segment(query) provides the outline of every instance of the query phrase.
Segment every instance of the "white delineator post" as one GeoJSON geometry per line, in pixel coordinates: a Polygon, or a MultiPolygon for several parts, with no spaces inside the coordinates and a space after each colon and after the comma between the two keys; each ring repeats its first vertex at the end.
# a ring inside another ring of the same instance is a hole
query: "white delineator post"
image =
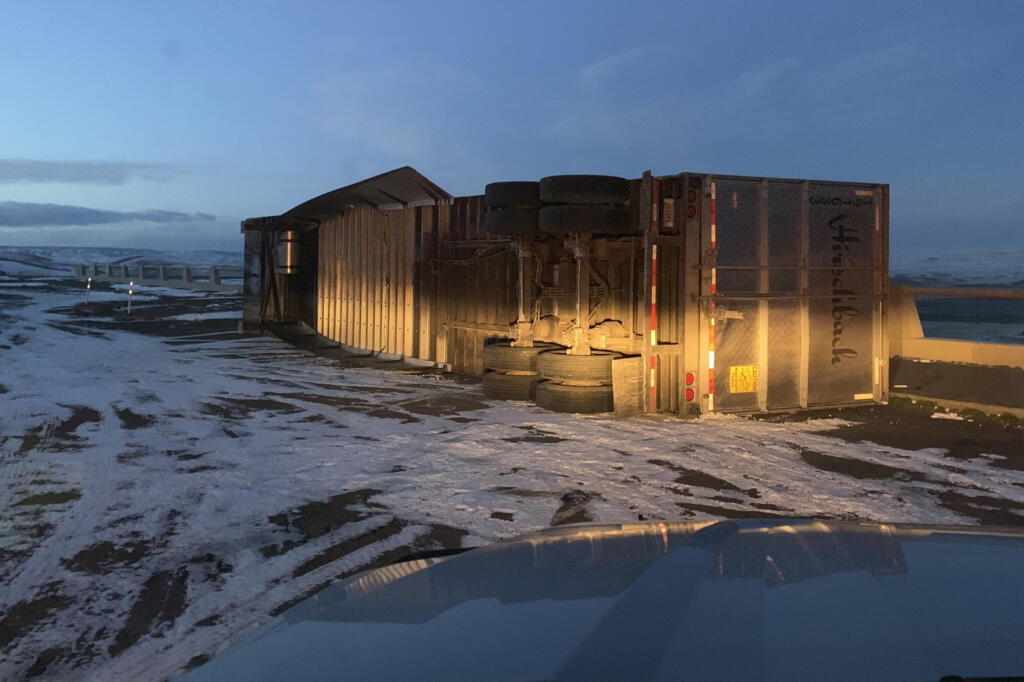
{"type": "Polygon", "coordinates": [[[87,280],[87,284],[85,298],[85,302],[88,302],[89,298],[89,294],[91,289],[91,283],[92,277],[88,277],[87,280]]]}
{"type": "Polygon", "coordinates": [[[130,280],[129,284],[128,301],[128,308],[127,313],[130,317],[131,313],[132,298],[133,292],[133,288],[134,282],[130,280]]]}

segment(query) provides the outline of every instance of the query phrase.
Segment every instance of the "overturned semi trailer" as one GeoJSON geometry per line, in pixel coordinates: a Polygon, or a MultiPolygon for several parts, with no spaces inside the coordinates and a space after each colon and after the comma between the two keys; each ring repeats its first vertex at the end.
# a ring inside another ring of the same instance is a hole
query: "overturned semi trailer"
{"type": "Polygon", "coordinates": [[[777,179],[686,173],[629,180],[604,176],[550,176],[539,181],[491,183],[481,196],[453,197],[408,166],[316,197],[282,214],[242,221],[246,252],[245,327],[255,332],[278,323],[301,324],[346,348],[430,362],[457,372],[483,375],[485,392],[494,397],[535,400],[543,406],[571,411],[668,412],[689,416],[715,412],[766,412],[887,401],[888,185],[777,179]]]}

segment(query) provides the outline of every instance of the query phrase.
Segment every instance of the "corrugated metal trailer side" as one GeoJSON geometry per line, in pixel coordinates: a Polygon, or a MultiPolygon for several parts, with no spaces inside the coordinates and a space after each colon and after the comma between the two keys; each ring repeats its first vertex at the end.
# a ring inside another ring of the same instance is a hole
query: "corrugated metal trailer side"
{"type": "Polygon", "coordinates": [[[482,374],[482,346],[488,337],[507,336],[510,322],[515,318],[514,288],[511,277],[515,264],[506,240],[489,237],[483,229],[483,197],[455,198],[452,204],[380,211],[360,209],[321,222],[319,232],[317,331],[328,339],[356,348],[439,362],[459,372],[482,374]]]}
{"type": "Polygon", "coordinates": [[[437,361],[451,366],[453,370],[474,374],[484,373],[482,351],[486,338],[507,337],[517,313],[516,290],[517,264],[507,239],[489,235],[484,228],[485,204],[482,196],[456,197],[449,205],[440,205],[434,253],[424,253],[424,266],[432,271],[436,280],[435,311],[440,321],[443,343],[437,347],[437,361]]]}
{"type": "Polygon", "coordinates": [[[325,337],[353,347],[411,357],[418,357],[414,343],[417,333],[414,311],[414,275],[416,211],[420,208],[386,211],[359,210],[321,222],[318,232],[319,248],[317,295],[318,299],[317,331],[325,337]]]}

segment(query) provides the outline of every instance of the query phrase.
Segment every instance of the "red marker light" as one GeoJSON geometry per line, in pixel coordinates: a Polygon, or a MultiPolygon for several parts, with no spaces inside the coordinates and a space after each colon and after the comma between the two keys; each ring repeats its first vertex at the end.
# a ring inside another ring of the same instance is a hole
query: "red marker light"
{"type": "Polygon", "coordinates": [[[688,197],[689,202],[695,202],[697,198],[697,193],[695,189],[692,188],[688,190],[687,198],[688,197]]]}
{"type": "Polygon", "coordinates": [[[695,394],[694,389],[690,388],[687,388],[685,392],[685,400],[690,401],[694,400],[695,394]]]}
{"type": "Polygon", "coordinates": [[[691,372],[687,372],[685,375],[685,383],[688,387],[693,384],[695,380],[695,375],[691,372]]]}
{"type": "Polygon", "coordinates": [[[688,206],[688,217],[692,218],[696,216],[696,207],[692,204],[688,206]]]}

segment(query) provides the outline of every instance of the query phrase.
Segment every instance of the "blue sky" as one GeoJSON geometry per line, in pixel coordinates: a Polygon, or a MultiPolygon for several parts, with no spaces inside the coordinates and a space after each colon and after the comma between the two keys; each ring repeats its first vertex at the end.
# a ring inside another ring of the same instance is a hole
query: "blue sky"
{"type": "Polygon", "coordinates": [[[453,194],[479,194],[488,181],[580,172],[634,176],[685,171],[886,182],[891,185],[892,244],[952,247],[1024,244],[1024,2],[456,2],[249,2],[26,3],[6,12],[0,31],[0,244],[241,248],[237,222],[244,217],[277,214],[319,193],[409,163],[453,194]]]}

